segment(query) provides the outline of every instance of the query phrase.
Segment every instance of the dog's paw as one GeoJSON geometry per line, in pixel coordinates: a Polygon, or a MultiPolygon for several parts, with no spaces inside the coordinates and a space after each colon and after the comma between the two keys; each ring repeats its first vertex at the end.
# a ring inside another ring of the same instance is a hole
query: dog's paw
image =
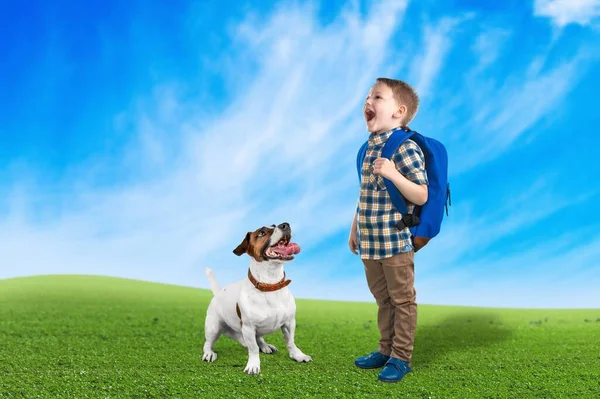
{"type": "Polygon", "coordinates": [[[244,372],[250,375],[255,375],[260,373],[260,362],[249,360],[244,370],[244,372]]]}
{"type": "Polygon", "coordinates": [[[290,355],[291,358],[297,362],[308,362],[312,361],[312,357],[304,354],[301,352],[296,354],[290,355]]]}
{"type": "Polygon", "coordinates": [[[216,353],[212,351],[207,351],[209,352],[205,352],[202,357],[202,361],[213,362],[217,359],[217,355],[216,353]]]}
{"type": "Polygon", "coordinates": [[[260,346],[260,351],[263,353],[268,354],[272,354],[277,352],[279,350],[273,345],[269,344],[265,344],[265,345],[260,346]]]}

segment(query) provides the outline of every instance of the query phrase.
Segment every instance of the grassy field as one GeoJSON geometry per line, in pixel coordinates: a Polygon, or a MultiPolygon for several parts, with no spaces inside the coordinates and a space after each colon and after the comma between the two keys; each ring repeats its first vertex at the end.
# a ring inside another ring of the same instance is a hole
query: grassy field
{"type": "Polygon", "coordinates": [[[41,276],[0,281],[0,398],[64,398],[147,398],[184,397],[207,398],[294,397],[529,398],[600,398],[600,310],[508,310],[420,305],[412,373],[397,385],[377,382],[377,370],[359,370],[353,364],[354,358],[376,349],[378,336],[375,319],[376,309],[374,304],[298,300],[298,325],[296,343],[315,360],[310,364],[298,364],[289,359],[280,331],[266,338],[280,349],[275,355],[261,355],[262,373],[255,377],[242,373],[248,354],[238,343],[223,337],[216,343],[217,362],[200,362],[205,312],[211,296],[209,291],[105,277],[73,276],[41,276]]]}

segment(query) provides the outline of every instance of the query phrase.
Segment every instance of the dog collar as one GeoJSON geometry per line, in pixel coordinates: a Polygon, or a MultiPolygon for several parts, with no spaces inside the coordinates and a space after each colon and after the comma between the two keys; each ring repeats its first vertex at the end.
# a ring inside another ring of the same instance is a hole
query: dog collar
{"type": "Polygon", "coordinates": [[[291,283],[291,280],[285,280],[285,271],[282,280],[277,283],[273,284],[262,283],[257,281],[254,277],[249,268],[248,273],[248,278],[253,286],[257,289],[263,292],[269,292],[276,291],[285,287],[291,283]]]}

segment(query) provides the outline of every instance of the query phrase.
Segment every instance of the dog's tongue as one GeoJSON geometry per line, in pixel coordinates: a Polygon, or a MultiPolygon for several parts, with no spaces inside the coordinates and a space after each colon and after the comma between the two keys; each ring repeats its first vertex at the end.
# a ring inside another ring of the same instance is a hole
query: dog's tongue
{"type": "Polygon", "coordinates": [[[294,243],[288,243],[290,244],[273,247],[273,251],[280,254],[287,256],[289,256],[297,254],[300,252],[300,248],[298,244],[294,243]]]}
{"type": "Polygon", "coordinates": [[[294,243],[289,243],[285,248],[285,255],[294,255],[299,253],[300,252],[300,248],[298,244],[294,243]]]}

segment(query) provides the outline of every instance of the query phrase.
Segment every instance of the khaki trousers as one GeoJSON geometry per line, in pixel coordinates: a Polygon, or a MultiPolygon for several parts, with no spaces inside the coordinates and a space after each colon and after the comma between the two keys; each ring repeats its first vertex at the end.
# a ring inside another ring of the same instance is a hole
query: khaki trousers
{"type": "Polygon", "coordinates": [[[362,259],[369,288],[378,305],[378,326],[380,333],[379,352],[409,362],[412,356],[417,318],[416,291],[414,287],[414,251],[400,253],[390,258],[375,260],[362,259]]]}

